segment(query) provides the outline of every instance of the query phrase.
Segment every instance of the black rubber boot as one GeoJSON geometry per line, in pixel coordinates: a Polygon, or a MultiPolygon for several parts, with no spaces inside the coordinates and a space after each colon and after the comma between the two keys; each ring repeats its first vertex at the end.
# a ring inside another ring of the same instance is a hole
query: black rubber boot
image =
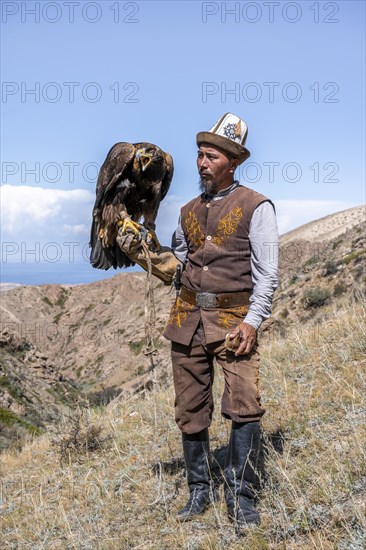
{"type": "Polygon", "coordinates": [[[228,451],[227,460],[224,473],[225,481],[225,498],[229,517],[235,524],[237,534],[241,535],[246,528],[251,527],[260,523],[260,518],[259,514],[255,508],[255,492],[259,487],[259,478],[257,472],[257,465],[258,461],[261,437],[261,432],[259,422],[245,423],[244,424],[233,422],[228,451]]]}
{"type": "Polygon", "coordinates": [[[195,434],[182,434],[182,438],[185,462],[186,463],[187,479],[190,495],[187,504],[177,514],[176,519],[181,522],[188,521],[201,514],[206,510],[210,503],[211,499],[211,488],[209,466],[209,441],[208,428],[195,434]]]}

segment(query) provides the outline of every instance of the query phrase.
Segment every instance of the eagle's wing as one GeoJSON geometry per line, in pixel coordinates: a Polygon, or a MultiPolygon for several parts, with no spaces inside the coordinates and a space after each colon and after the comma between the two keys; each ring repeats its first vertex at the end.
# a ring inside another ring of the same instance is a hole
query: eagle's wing
{"type": "Polygon", "coordinates": [[[101,269],[108,269],[111,267],[127,267],[132,264],[129,259],[120,249],[117,244],[108,248],[104,248],[100,237],[101,221],[106,199],[116,184],[127,176],[134,157],[135,151],[134,145],[125,142],[121,142],[114,145],[110,150],[99,172],[96,189],[96,200],[94,205],[90,239],[91,252],[90,259],[92,266],[101,269]]]}
{"type": "Polygon", "coordinates": [[[174,169],[173,159],[171,155],[169,153],[165,153],[166,169],[166,171],[162,181],[161,194],[161,199],[162,201],[165,197],[170,187],[171,182],[173,177],[174,169]]]}
{"type": "Polygon", "coordinates": [[[98,208],[102,200],[107,194],[124,176],[126,171],[132,162],[135,152],[135,145],[125,142],[121,142],[114,145],[110,150],[100,170],[98,177],[96,189],[96,199],[94,208],[98,208]]]}

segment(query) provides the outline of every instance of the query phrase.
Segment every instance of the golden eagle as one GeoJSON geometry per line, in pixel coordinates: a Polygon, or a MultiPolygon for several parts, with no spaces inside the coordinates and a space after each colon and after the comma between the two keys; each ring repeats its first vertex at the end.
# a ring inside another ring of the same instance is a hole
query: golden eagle
{"type": "Polygon", "coordinates": [[[155,222],[160,203],[167,194],[173,175],[173,160],[170,154],[163,151],[156,145],[144,142],[133,144],[121,142],[114,145],[110,150],[99,172],[96,189],[96,199],[94,207],[90,241],[91,251],[90,260],[93,267],[103,269],[122,267],[127,267],[133,264],[117,245],[116,238],[119,230],[122,226],[122,233],[131,228],[135,233],[139,232],[144,229],[138,222],[144,217],[143,225],[146,229],[144,233],[154,237],[155,222]]]}

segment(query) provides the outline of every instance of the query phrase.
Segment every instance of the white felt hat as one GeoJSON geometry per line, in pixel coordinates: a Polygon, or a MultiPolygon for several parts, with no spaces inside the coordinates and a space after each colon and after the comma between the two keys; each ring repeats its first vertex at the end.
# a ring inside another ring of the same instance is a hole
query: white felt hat
{"type": "Polygon", "coordinates": [[[240,164],[249,158],[250,152],[245,148],[245,144],[248,132],[248,128],[245,122],[237,116],[231,113],[225,113],[219,120],[209,131],[199,132],[196,138],[197,144],[206,143],[217,147],[230,154],[239,160],[240,164]]]}

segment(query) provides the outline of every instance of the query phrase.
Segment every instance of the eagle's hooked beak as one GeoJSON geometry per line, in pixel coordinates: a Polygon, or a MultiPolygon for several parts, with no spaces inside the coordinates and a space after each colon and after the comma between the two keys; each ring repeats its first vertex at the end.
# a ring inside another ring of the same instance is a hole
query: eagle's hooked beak
{"type": "Polygon", "coordinates": [[[144,172],[151,162],[152,160],[152,156],[146,152],[145,148],[141,148],[137,150],[136,154],[136,158],[141,164],[142,171],[144,172]]]}

